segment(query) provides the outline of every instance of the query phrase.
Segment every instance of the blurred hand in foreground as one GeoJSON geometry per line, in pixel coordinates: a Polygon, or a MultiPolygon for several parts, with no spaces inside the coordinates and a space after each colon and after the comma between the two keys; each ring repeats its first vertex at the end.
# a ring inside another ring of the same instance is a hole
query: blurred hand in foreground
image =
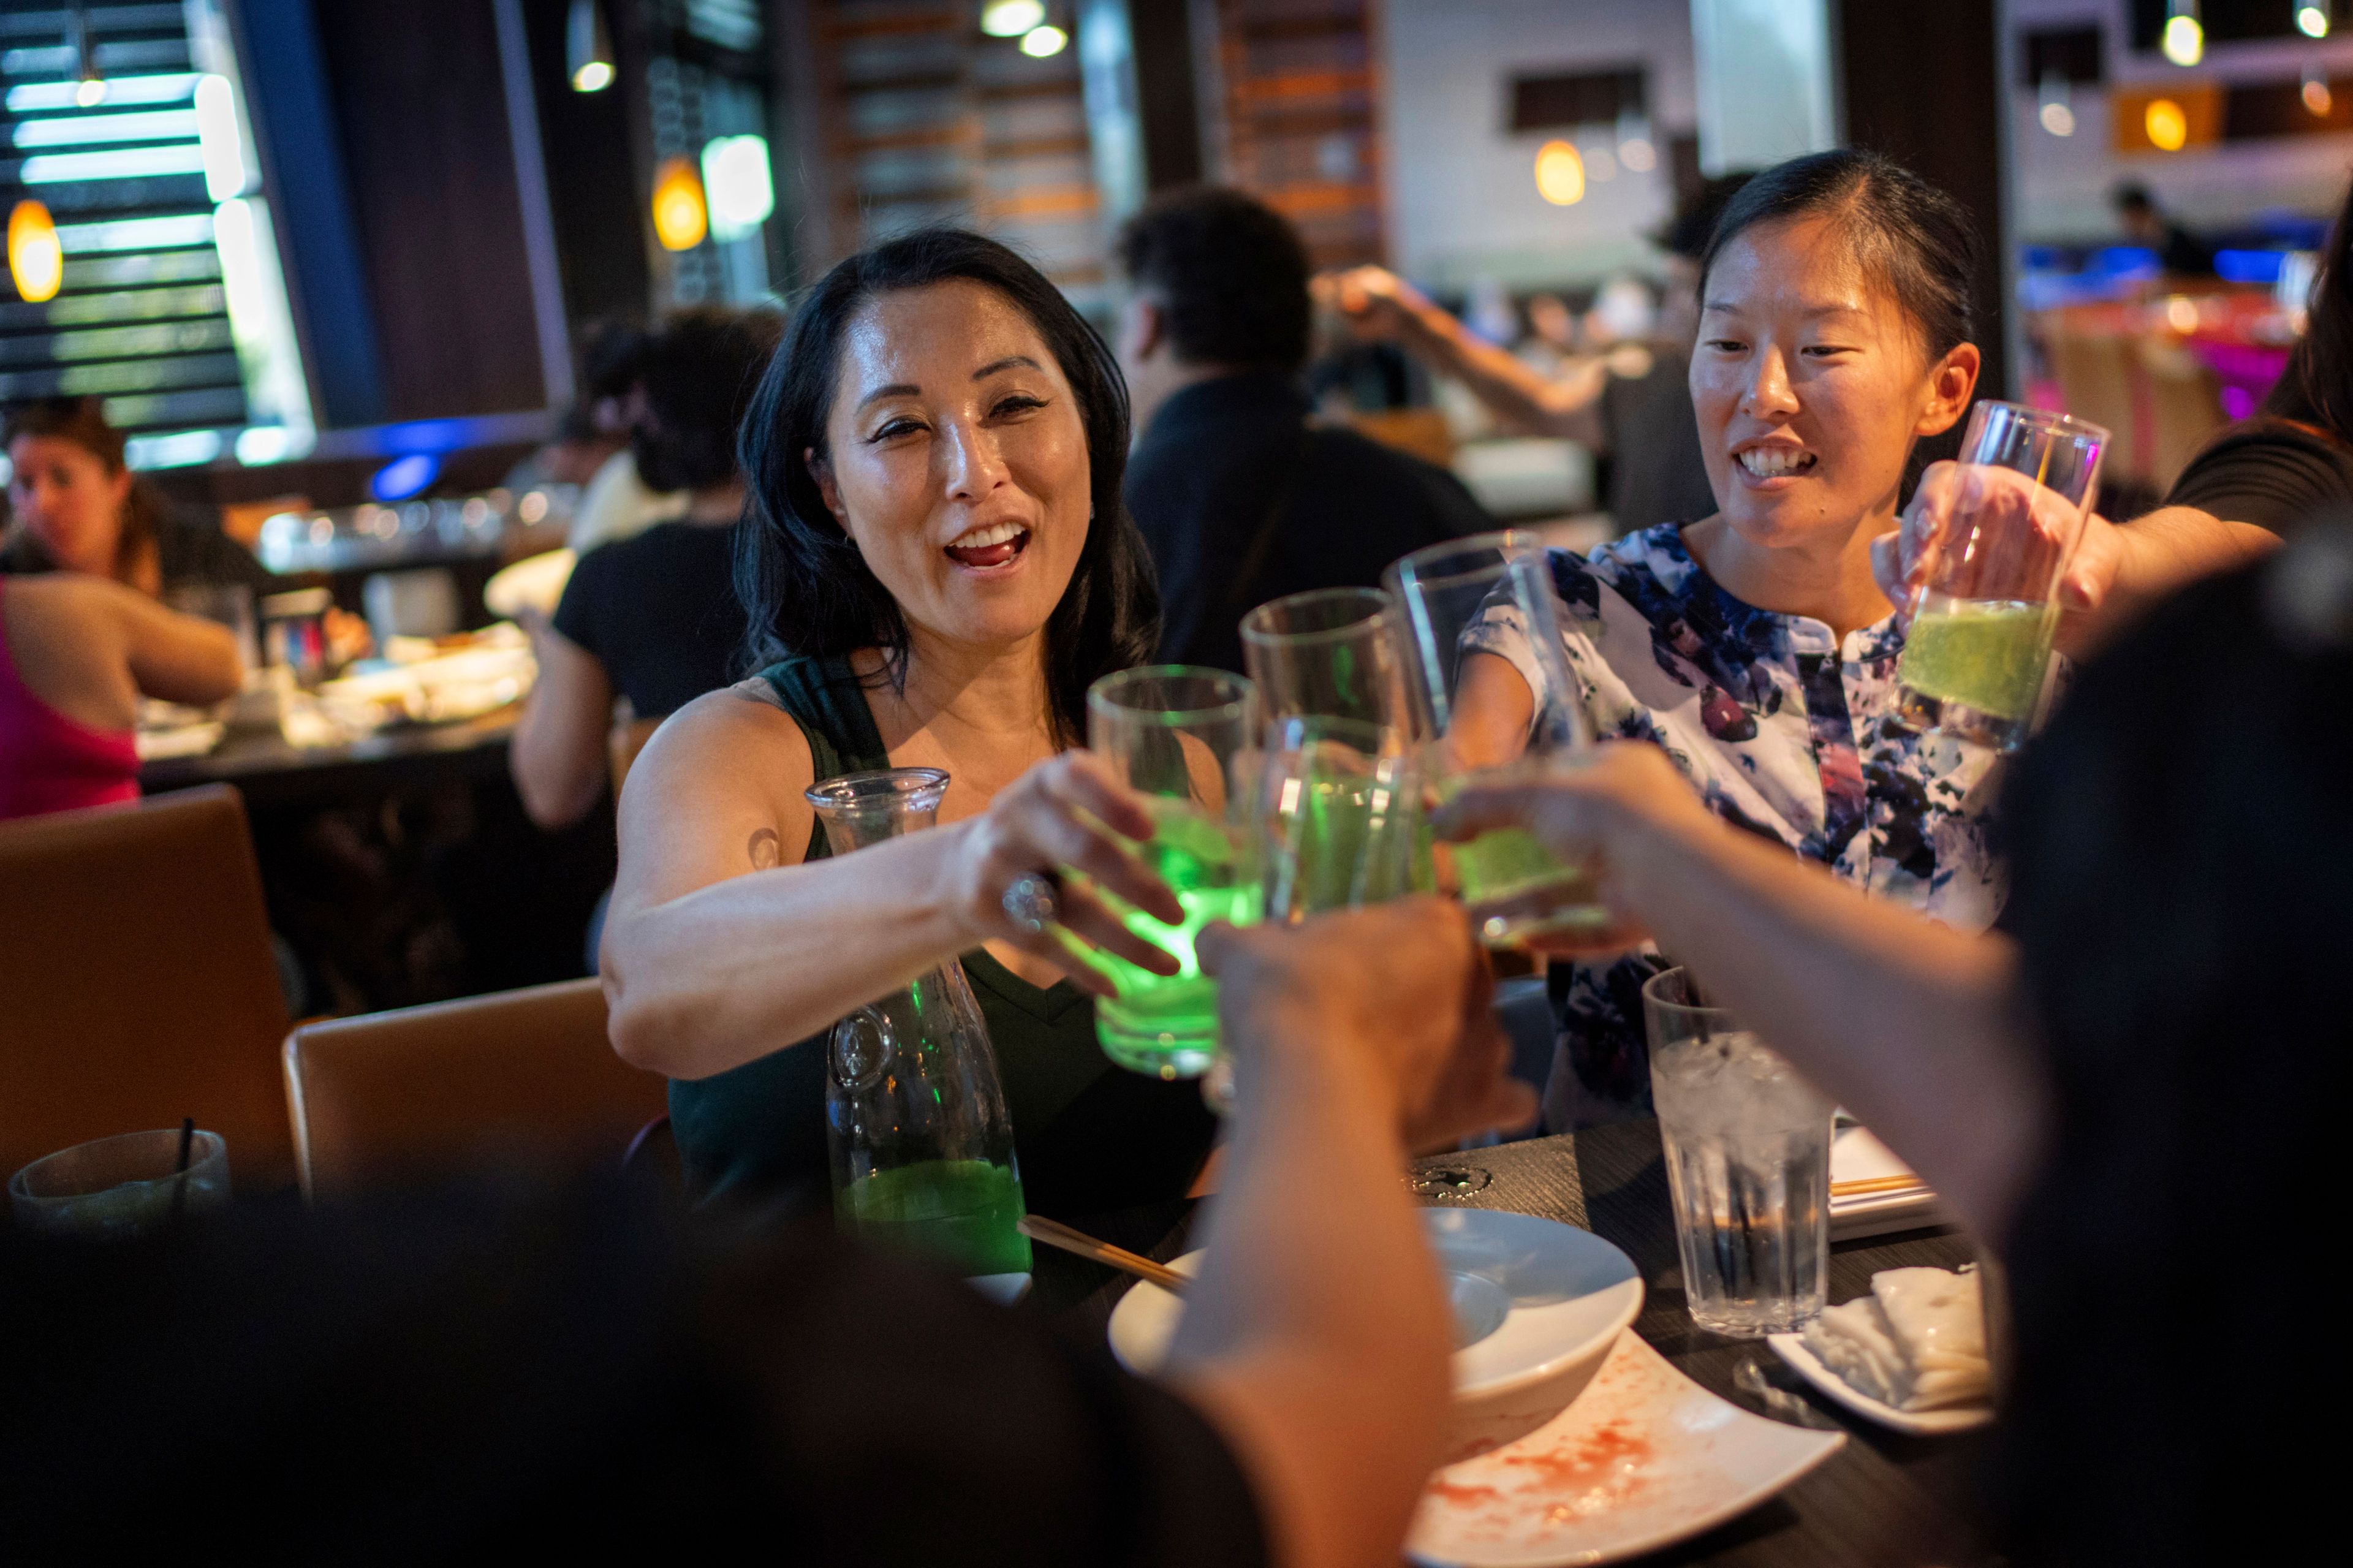
{"type": "Polygon", "coordinates": [[[2098,611],[2112,592],[2124,552],[2118,528],[2095,513],[2087,515],[2071,559],[2065,553],[2077,520],[2073,507],[2059,493],[2014,470],[1940,461],[1926,468],[1896,531],[1872,542],[1873,576],[1882,591],[1907,618],[1914,595],[1935,574],[1957,522],[1978,520],[1992,523],[1995,545],[1943,585],[1962,597],[2010,597],[2006,592],[1972,593],[1972,573],[2042,563],[2035,557],[2066,561],[2060,584],[2060,607],[2064,613],[2084,615],[2098,611]]]}
{"type": "Polygon", "coordinates": [[[1396,1107],[1400,1135],[1409,1150],[1444,1147],[1488,1128],[1517,1128],[1534,1119],[1535,1090],[1506,1075],[1510,1046],[1493,1011],[1493,978],[1460,906],[1436,898],[1417,897],[1317,917],[1297,926],[1209,927],[1199,940],[1202,964],[1219,983],[1220,1026],[1240,1071],[1240,1095],[1247,1104],[1261,1080],[1279,1080],[1310,1037],[1319,1043],[1309,1069],[1366,1074],[1396,1107]]]}

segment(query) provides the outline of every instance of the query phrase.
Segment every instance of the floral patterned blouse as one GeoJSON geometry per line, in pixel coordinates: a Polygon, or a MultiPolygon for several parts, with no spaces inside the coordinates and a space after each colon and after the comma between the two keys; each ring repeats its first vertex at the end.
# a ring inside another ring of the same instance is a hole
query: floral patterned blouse
{"type": "MultiPolygon", "coordinates": [[[[1874,895],[1896,900],[1962,931],[1990,926],[2003,894],[2002,869],[1988,844],[1988,816],[2000,779],[1998,752],[1906,725],[1896,714],[1896,667],[1904,640],[1892,617],[1838,639],[1824,621],[1760,609],[1731,596],[1688,553],[1679,525],[1669,522],[1599,547],[1588,559],[1554,551],[1550,573],[1563,604],[1567,663],[1600,737],[1641,739],[1662,745],[1719,816],[1822,863],[1874,895]]],[[[1648,1111],[1649,1088],[1640,986],[1668,962],[1648,952],[1605,963],[1555,964],[1551,987],[1565,1029],[1545,1097],[1546,1124],[1556,1130],[1648,1111]]],[[[1497,605],[1465,635],[1465,646],[1511,659],[1543,702],[1546,695],[1516,608],[1497,605]]]]}

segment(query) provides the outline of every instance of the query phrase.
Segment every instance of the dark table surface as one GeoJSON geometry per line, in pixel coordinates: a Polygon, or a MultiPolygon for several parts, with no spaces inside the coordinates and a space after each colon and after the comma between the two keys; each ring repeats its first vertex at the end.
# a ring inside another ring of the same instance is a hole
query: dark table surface
{"type": "MultiPolygon", "coordinates": [[[[1647,1299],[1634,1330],[1688,1378],[1745,1409],[1787,1420],[1791,1405],[1770,1410],[1734,1381],[1744,1361],[1754,1360],[1774,1387],[1801,1399],[1814,1424],[1841,1426],[1851,1438],[1841,1451],[1771,1501],[1694,1540],[1643,1559],[1646,1563],[1772,1568],[1826,1565],[1965,1563],[1985,1559],[1968,1524],[1968,1489],[1983,1435],[1926,1439],[1906,1437],[1851,1416],[1805,1386],[1760,1342],[1728,1340],[1697,1330],[1686,1314],[1657,1126],[1645,1121],[1418,1162],[1417,1189],[1430,1203],[1523,1211],[1590,1229],[1626,1251],[1643,1275],[1647,1299]]],[[[1870,1237],[1832,1247],[1828,1293],[1833,1304],[1867,1293],[1874,1271],[1916,1264],[1957,1268],[1975,1256],[1968,1239],[1951,1231],[1927,1230],[1870,1237]]],[[[1100,1339],[1126,1282],[1085,1261],[1038,1248],[1033,1305],[1100,1339]]],[[[1082,1229],[1164,1260],[1187,1251],[1195,1206],[1174,1204],[1089,1219],[1082,1229]]]]}
{"type": "Polygon", "coordinates": [[[142,765],[142,790],[149,795],[223,781],[237,785],[250,805],[295,797],[335,795],[358,782],[382,786],[413,778],[447,777],[454,773],[503,773],[508,747],[522,710],[518,702],[470,720],[438,724],[400,725],[339,745],[299,748],[270,733],[230,734],[206,755],[156,760],[142,765]]]}

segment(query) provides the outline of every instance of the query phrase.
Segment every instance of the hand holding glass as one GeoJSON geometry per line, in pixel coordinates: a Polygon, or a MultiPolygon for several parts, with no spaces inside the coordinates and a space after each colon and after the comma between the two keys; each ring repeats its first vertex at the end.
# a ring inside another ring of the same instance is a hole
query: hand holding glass
{"type": "MultiPolygon", "coordinates": [[[[1424,778],[1440,799],[1450,799],[1475,781],[1505,781],[1566,765],[1591,744],[1592,733],[1563,651],[1557,608],[1540,542],[1531,534],[1506,532],[1461,540],[1412,553],[1390,566],[1384,580],[1398,604],[1398,630],[1424,778]]],[[[1590,868],[1561,861],[1524,828],[1499,828],[1442,849],[1461,895],[1487,944],[1562,955],[1612,952],[1627,943],[1600,898],[1590,868]]]]}
{"type": "Polygon", "coordinates": [[[2069,416],[1986,400],[1972,411],[1958,465],[1921,504],[1940,508],[1944,518],[1915,573],[1910,626],[1899,669],[1901,710],[1914,722],[2007,751],[2020,744],[2031,727],[2046,677],[2057,622],[2059,584],[2084,530],[2108,431],[2069,416]]]}
{"type": "Polygon", "coordinates": [[[1186,918],[1173,927],[1098,889],[1129,930],[1169,952],[1181,965],[1176,976],[1157,974],[1102,949],[1089,959],[1115,986],[1116,995],[1097,1002],[1097,1032],[1107,1056],[1124,1068],[1168,1079],[1197,1077],[1208,1068],[1218,1047],[1216,982],[1202,973],[1195,950],[1196,935],[1213,920],[1246,924],[1257,919],[1261,894],[1252,846],[1240,821],[1240,804],[1250,796],[1236,764],[1250,752],[1256,708],[1250,682],[1220,670],[1166,665],[1113,673],[1089,689],[1089,744],[1124,784],[1143,796],[1155,824],[1151,839],[1131,847],[1172,889],[1186,918]]]}

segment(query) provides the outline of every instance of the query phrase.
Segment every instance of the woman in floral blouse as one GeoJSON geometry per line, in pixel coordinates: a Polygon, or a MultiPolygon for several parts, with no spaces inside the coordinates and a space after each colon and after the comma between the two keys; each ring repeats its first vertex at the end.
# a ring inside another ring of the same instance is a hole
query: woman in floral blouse
{"type": "MultiPolygon", "coordinates": [[[[1983,929],[1999,910],[2002,883],[1985,830],[1999,760],[1989,752],[1906,726],[1895,712],[1896,666],[1904,634],[1872,571],[1871,542],[1892,531],[1916,442],[1954,426],[1968,405],[1979,367],[1968,294],[1979,245],[1958,204],[1899,166],[1870,153],[1841,151],[1797,159],[1757,176],[1726,206],[1702,267],[1702,317],[1689,379],[1717,512],[1703,520],[1647,529],[1580,557],[1554,552],[1569,668],[1599,733],[1661,744],[1722,816],[1959,929],[1983,929]]],[[[1639,990],[1662,960],[1641,953],[1609,963],[1556,963],[1552,984],[1566,1031],[1546,1098],[1546,1122],[1558,1129],[1645,1110],[1649,1089],[1639,990]]],[[[1463,679],[1457,742],[1511,744],[1546,695],[1515,616],[1497,613],[1474,631],[1463,679]]]]}

